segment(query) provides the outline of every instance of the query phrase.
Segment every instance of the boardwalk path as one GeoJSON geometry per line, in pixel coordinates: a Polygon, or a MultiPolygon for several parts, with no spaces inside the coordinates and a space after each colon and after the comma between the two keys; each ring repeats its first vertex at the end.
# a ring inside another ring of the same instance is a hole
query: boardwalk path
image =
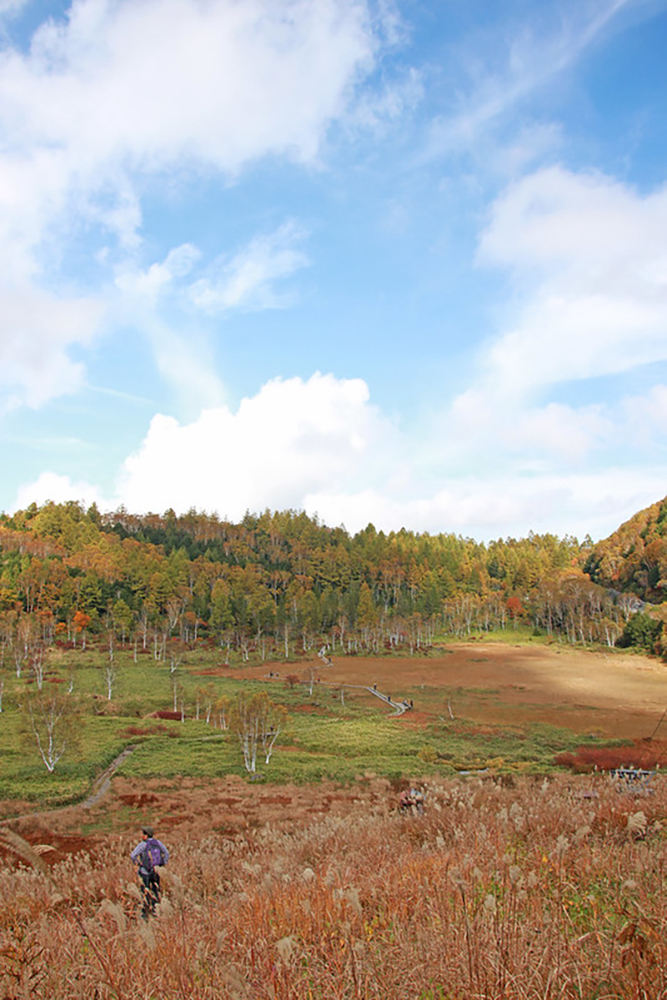
{"type": "Polygon", "coordinates": [[[389,695],[384,694],[375,688],[364,685],[358,685],[346,683],[342,685],[336,682],[319,680],[319,684],[337,688],[365,690],[376,697],[395,710],[393,716],[402,716],[405,712],[410,710],[411,706],[402,702],[397,702],[391,699],[389,695]]]}
{"type": "Polygon", "coordinates": [[[385,703],[395,709],[394,715],[399,716],[403,714],[410,709],[410,705],[403,702],[394,702],[389,696],[384,694],[372,687],[365,687],[365,690],[377,697],[385,703]]]}

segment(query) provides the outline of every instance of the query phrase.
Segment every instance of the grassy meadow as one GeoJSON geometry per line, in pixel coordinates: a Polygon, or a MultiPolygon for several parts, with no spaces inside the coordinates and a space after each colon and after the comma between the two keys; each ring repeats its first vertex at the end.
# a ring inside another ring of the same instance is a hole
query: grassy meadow
{"type": "Polygon", "coordinates": [[[80,711],[77,745],[63,756],[51,774],[40,760],[33,738],[23,732],[21,703],[36,685],[26,673],[19,679],[4,669],[3,711],[0,715],[0,798],[7,815],[20,800],[49,807],[83,800],[95,779],[127,745],[136,748],[118,769],[127,778],[217,777],[245,773],[237,740],[221,726],[215,706],[222,698],[232,703],[239,691],[267,691],[272,700],[285,706],[289,715],[268,766],[258,760],[258,779],[270,782],[352,781],[356,774],[370,769],[392,779],[418,774],[448,776],[460,771],[489,769],[499,773],[546,773],[553,769],[556,755],[597,740],[590,732],[577,732],[571,728],[522,719],[520,707],[512,710],[518,722],[481,726],[465,714],[469,705],[480,704],[501,709],[502,695],[499,688],[405,684],[395,697],[413,699],[420,710],[396,719],[390,709],[358,685],[316,682],[311,695],[305,663],[281,664],[281,677],[275,677],[275,664],[262,665],[248,678],[241,667],[219,676],[219,652],[191,651],[175,672],[148,652],[135,658],[131,649],[116,652],[111,700],[107,695],[104,652],[89,645],[87,649],[55,650],[50,656],[44,685],[71,686],[80,711]],[[177,709],[185,718],[154,718],[155,713],[173,711],[175,688],[177,709]],[[458,708],[455,719],[447,709],[453,698],[458,708]],[[213,705],[207,725],[205,705],[213,705]]]}

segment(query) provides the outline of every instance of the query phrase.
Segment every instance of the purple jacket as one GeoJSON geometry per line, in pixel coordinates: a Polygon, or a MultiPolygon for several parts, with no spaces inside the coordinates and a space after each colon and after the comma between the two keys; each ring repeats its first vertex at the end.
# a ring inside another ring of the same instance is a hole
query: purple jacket
{"type": "Polygon", "coordinates": [[[160,860],[157,864],[162,865],[166,864],[169,859],[169,853],[166,847],[161,841],[156,838],[150,838],[147,840],[143,840],[135,847],[131,853],[131,858],[133,862],[139,865],[139,871],[147,874],[151,871],[153,866],[150,868],[145,867],[143,863],[143,856],[148,847],[158,847],[160,854],[160,860]]]}

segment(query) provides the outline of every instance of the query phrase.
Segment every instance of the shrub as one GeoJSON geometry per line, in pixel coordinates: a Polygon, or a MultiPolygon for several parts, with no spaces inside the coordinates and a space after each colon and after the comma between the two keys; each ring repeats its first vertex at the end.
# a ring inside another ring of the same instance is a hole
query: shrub
{"type": "Polygon", "coordinates": [[[621,636],[617,641],[617,646],[624,648],[634,647],[643,649],[649,652],[654,652],[656,642],[662,630],[662,621],[653,618],[645,612],[638,612],[629,618],[621,636]]]}

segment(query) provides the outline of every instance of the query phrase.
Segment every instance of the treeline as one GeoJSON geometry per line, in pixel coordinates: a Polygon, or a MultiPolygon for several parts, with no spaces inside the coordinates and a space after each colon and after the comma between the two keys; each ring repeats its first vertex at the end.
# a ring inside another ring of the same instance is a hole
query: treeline
{"type": "MultiPolygon", "coordinates": [[[[642,606],[636,590],[610,587],[603,578],[601,546],[548,534],[482,544],[453,534],[420,534],[408,531],[380,533],[371,525],[354,535],[295,510],[246,515],[238,525],[201,512],[132,515],[122,508],[110,514],[72,502],[31,507],[0,519],[0,618],[4,648],[21,649],[20,630],[44,641],[83,642],[89,633],[104,633],[107,642],[132,643],[162,659],[180,643],[188,647],[204,640],[248,657],[253,650],[264,656],[297,654],[325,644],[332,650],[424,649],[442,632],[459,636],[529,622],[535,629],[576,642],[604,642],[611,646],[624,640],[629,620],[642,606]]],[[[657,630],[650,645],[660,640],[657,630]]]]}

